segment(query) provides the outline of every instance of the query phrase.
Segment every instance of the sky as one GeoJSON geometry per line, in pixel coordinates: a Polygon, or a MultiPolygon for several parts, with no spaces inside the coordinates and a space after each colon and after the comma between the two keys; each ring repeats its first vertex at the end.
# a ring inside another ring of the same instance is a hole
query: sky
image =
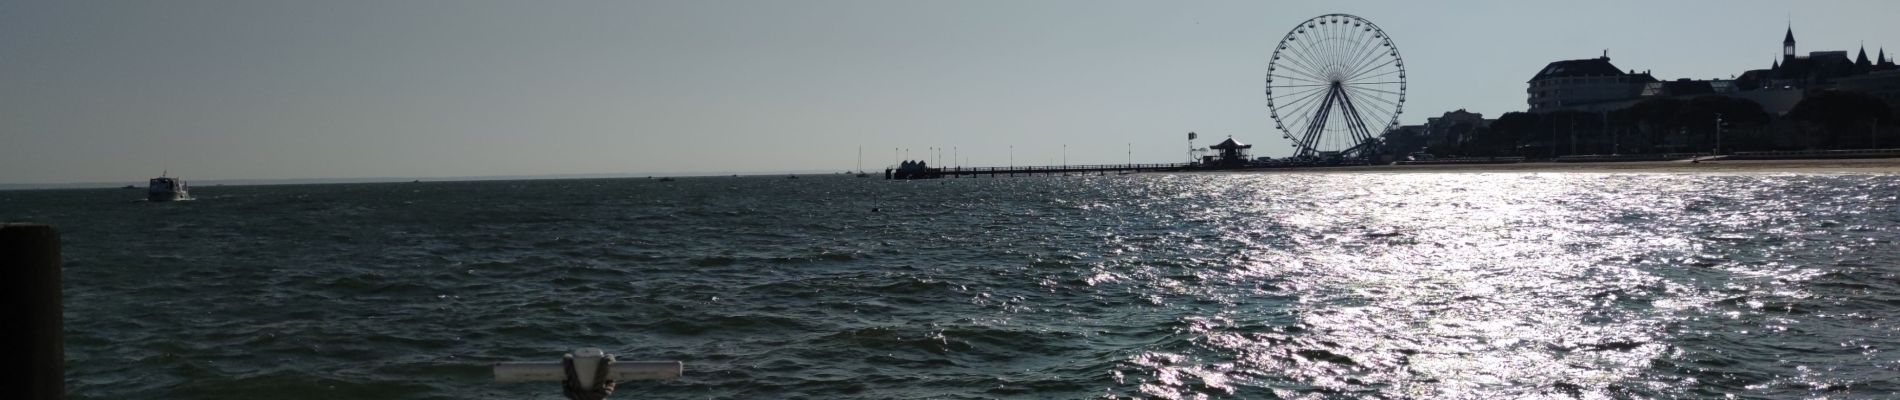
{"type": "Polygon", "coordinates": [[[1405,125],[1460,108],[1492,116],[1525,109],[1525,82],[1548,62],[1608,55],[1620,69],[1651,70],[1659,78],[1726,78],[1777,60],[1784,29],[1792,22],[1801,50],[1900,50],[1900,1],[1059,1],[446,1],[22,1],[0,0],[0,184],[143,181],[164,171],[192,179],[416,178],[585,174],[659,175],[734,172],[844,171],[857,169],[878,170],[903,157],[981,166],[1185,161],[1187,131],[1199,132],[1201,147],[1230,135],[1264,156],[1286,156],[1293,150],[1268,118],[1262,85],[1270,52],[1294,25],[1326,13],[1348,13],[1373,21],[1393,38],[1408,68],[1405,125]]]}

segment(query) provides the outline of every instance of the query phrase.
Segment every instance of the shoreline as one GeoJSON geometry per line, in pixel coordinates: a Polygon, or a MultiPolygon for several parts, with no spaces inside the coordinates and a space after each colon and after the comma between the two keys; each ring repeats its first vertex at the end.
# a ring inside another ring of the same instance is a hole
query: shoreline
{"type": "Polygon", "coordinates": [[[1878,159],[1801,159],[1779,160],[1719,160],[1695,162],[1686,161],[1580,162],[1529,162],[1505,164],[1388,165],[1328,167],[1274,168],[1215,171],[1184,171],[1193,174],[1212,173],[1216,174],[1235,173],[1500,173],[1527,172],[1624,173],[1768,173],[1791,172],[1900,174],[1900,158],[1878,159]]]}

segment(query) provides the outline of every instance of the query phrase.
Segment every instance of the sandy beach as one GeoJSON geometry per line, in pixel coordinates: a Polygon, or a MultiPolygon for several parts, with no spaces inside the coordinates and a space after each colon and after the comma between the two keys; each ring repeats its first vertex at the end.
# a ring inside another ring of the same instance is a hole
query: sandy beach
{"type": "Polygon", "coordinates": [[[1765,173],[1788,172],[1855,173],[1900,173],[1900,159],[1812,159],[1808,160],[1721,160],[1697,162],[1681,161],[1623,162],[1530,162],[1510,164],[1397,165],[1266,169],[1208,172],[1213,173],[1355,173],[1365,172],[1472,173],[1513,172],[1645,173],[1765,173]]]}

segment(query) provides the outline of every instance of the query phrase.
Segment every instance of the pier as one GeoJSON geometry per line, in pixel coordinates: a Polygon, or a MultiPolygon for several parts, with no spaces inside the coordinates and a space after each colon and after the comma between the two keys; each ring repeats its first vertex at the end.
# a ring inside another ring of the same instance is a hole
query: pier
{"type": "Polygon", "coordinates": [[[885,179],[925,179],[975,177],[1003,177],[1049,175],[1107,175],[1111,173],[1162,172],[1187,170],[1192,164],[1186,163],[1163,163],[1161,164],[1124,164],[1090,165],[1036,166],[984,167],[959,167],[914,169],[906,170],[887,168],[885,172],[885,179]]]}
{"type": "Polygon", "coordinates": [[[62,277],[59,233],[53,226],[40,224],[0,223],[0,298],[4,298],[7,306],[0,314],[0,320],[9,325],[0,352],[5,355],[4,362],[10,371],[4,379],[0,379],[0,398],[27,400],[54,400],[63,398],[65,381],[64,358],[62,277]]]}

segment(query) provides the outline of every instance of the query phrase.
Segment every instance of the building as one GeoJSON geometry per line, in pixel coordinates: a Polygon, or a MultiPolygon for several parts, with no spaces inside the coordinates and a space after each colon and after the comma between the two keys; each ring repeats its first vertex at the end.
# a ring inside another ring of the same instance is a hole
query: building
{"type": "Polygon", "coordinates": [[[1785,115],[1811,90],[1845,90],[1869,93],[1900,105],[1900,89],[1895,88],[1900,68],[1882,48],[1877,50],[1875,57],[1869,58],[1863,46],[1854,57],[1847,51],[1813,51],[1803,55],[1797,52],[1798,44],[1790,27],[1785,31],[1780,57],[1772,62],[1770,68],[1750,70],[1730,79],[1660,81],[1650,74],[1619,70],[1606,55],[1600,58],[1551,62],[1532,79],[1527,90],[1529,111],[1536,113],[1559,111],[1604,112],[1622,109],[1655,98],[1688,98],[1710,95],[1718,95],[1745,99],[1756,102],[1772,115],[1785,115]]]}
{"type": "Polygon", "coordinates": [[[1849,77],[1841,78],[1836,81],[1836,89],[1840,90],[1864,92],[1885,100],[1890,107],[1900,110],[1900,69],[1888,69],[1849,77]]]}
{"type": "Polygon", "coordinates": [[[1849,57],[1848,51],[1815,51],[1803,56],[1797,54],[1797,43],[1790,27],[1785,33],[1780,59],[1772,63],[1770,68],[1746,71],[1735,79],[1736,86],[1741,90],[1784,89],[1831,89],[1841,79],[1853,76],[1898,69],[1881,48],[1876,59],[1869,60],[1863,46],[1855,57],[1849,57]]]}
{"type": "Polygon", "coordinates": [[[1732,81],[1718,80],[1693,80],[1685,78],[1672,81],[1664,81],[1652,82],[1645,85],[1638,96],[1646,98],[1661,97],[1690,96],[1724,93],[1730,93],[1735,91],[1732,81]]]}
{"type": "Polygon", "coordinates": [[[1658,81],[1647,72],[1638,74],[1633,70],[1624,72],[1611,63],[1607,54],[1599,58],[1551,62],[1528,82],[1527,95],[1530,112],[1546,112],[1592,104],[1624,101],[1637,98],[1646,84],[1658,81]]]}
{"type": "Polygon", "coordinates": [[[1484,119],[1482,113],[1472,113],[1464,109],[1460,109],[1455,111],[1447,112],[1438,117],[1428,117],[1423,129],[1430,146],[1441,148],[1457,148],[1472,138],[1468,137],[1476,130],[1487,128],[1494,120],[1484,119]]]}
{"type": "Polygon", "coordinates": [[[1227,167],[1244,166],[1249,162],[1248,150],[1253,146],[1237,142],[1230,136],[1225,140],[1208,148],[1217,152],[1217,155],[1203,156],[1202,165],[1227,167]]]}

